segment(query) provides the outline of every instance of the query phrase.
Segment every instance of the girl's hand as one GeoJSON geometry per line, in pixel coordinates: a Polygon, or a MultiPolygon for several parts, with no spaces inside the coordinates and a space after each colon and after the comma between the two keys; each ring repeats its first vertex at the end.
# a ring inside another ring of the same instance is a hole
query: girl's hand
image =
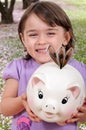
{"type": "Polygon", "coordinates": [[[58,122],[55,124],[62,126],[66,125],[68,123],[64,122],[58,122]]]}
{"type": "Polygon", "coordinates": [[[83,106],[77,108],[78,112],[79,113],[76,113],[72,114],[71,119],[70,119],[65,122],[69,123],[78,122],[76,121],[84,123],[85,121],[86,123],[86,99],[85,97],[85,101],[83,105],[83,106]]]}
{"type": "Polygon", "coordinates": [[[39,122],[41,121],[31,110],[27,102],[27,98],[26,94],[23,94],[21,97],[23,105],[27,112],[29,116],[29,117],[32,121],[39,122]]]}
{"type": "Polygon", "coordinates": [[[84,123],[85,121],[86,123],[86,99],[85,97],[85,101],[83,105],[83,106],[77,108],[78,112],[79,113],[73,113],[70,119],[69,119],[64,122],[58,122],[57,124],[61,126],[63,126],[69,123],[80,122],[84,123]]]}

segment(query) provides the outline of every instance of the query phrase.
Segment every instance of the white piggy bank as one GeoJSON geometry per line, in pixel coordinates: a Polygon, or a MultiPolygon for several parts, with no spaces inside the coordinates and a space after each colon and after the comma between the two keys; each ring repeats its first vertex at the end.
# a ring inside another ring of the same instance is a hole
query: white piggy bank
{"type": "Polygon", "coordinates": [[[32,111],[39,117],[43,120],[49,122],[62,122],[70,118],[71,114],[77,111],[77,107],[82,105],[84,101],[85,95],[86,97],[85,90],[85,86],[84,81],[80,73],[73,67],[69,65],[68,64],[61,69],[53,62],[52,62],[41,65],[32,76],[28,84],[27,89],[27,97],[28,103],[32,111]]]}

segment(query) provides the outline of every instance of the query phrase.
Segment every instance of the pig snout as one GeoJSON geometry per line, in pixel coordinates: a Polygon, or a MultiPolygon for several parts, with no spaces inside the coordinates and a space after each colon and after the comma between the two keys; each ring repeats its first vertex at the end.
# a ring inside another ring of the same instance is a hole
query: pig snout
{"type": "Polygon", "coordinates": [[[49,102],[44,104],[42,108],[44,112],[55,114],[59,112],[59,109],[58,104],[54,104],[53,105],[52,100],[50,104],[49,102]]]}

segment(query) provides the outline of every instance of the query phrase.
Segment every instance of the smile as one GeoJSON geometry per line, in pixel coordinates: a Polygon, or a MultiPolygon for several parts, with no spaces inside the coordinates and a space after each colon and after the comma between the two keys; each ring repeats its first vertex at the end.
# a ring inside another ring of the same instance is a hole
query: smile
{"type": "Polygon", "coordinates": [[[45,54],[46,52],[47,54],[47,49],[45,48],[41,49],[36,49],[36,52],[45,54]]]}
{"type": "Polygon", "coordinates": [[[51,118],[55,116],[54,114],[49,112],[46,112],[44,113],[47,118],[51,118]]]}

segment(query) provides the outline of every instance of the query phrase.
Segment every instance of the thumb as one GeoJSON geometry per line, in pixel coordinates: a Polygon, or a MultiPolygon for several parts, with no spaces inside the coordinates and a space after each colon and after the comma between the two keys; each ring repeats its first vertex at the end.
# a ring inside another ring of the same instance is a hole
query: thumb
{"type": "Polygon", "coordinates": [[[27,100],[27,95],[26,94],[22,94],[21,96],[22,100],[27,100]]]}
{"type": "Polygon", "coordinates": [[[21,97],[22,103],[25,109],[27,109],[27,95],[26,94],[22,94],[21,97]]]}

